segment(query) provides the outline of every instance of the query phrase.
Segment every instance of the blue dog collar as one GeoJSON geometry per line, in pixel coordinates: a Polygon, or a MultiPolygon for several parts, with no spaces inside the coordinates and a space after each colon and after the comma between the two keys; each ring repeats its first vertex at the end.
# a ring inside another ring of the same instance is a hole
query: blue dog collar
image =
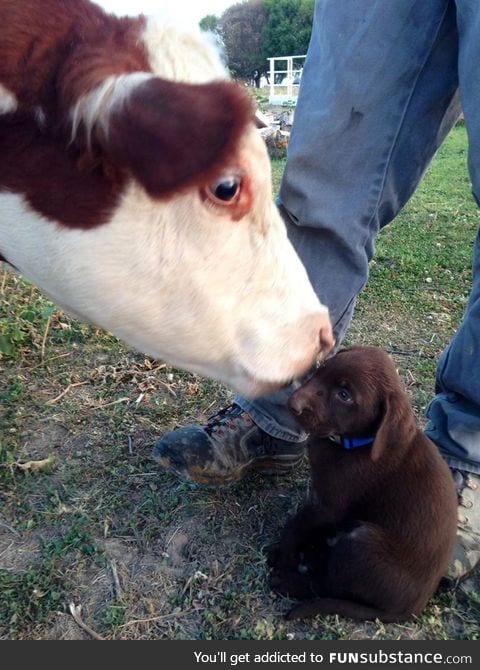
{"type": "Polygon", "coordinates": [[[369,445],[373,443],[374,439],[373,437],[355,438],[351,438],[341,437],[340,440],[343,448],[349,450],[369,445]]]}
{"type": "Polygon", "coordinates": [[[341,445],[344,449],[351,450],[361,447],[371,445],[374,441],[375,437],[353,437],[351,438],[333,435],[328,438],[336,443],[341,445]]]}

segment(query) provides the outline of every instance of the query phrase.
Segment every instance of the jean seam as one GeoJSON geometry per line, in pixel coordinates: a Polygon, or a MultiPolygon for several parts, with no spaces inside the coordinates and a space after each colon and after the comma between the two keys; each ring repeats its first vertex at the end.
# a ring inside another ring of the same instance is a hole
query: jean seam
{"type": "Polygon", "coordinates": [[[439,450],[441,455],[443,459],[451,469],[456,469],[468,472],[476,475],[480,475],[480,466],[476,466],[470,463],[463,462],[458,459],[451,457],[446,454],[440,449],[439,450]]]}

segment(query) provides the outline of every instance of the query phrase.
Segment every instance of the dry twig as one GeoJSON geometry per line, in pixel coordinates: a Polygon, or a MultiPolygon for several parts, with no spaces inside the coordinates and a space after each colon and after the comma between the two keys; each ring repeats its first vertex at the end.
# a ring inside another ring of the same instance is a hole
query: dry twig
{"type": "Polygon", "coordinates": [[[45,352],[46,342],[50,327],[52,318],[52,314],[51,313],[48,317],[45,329],[42,340],[41,347],[41,361],[44,362],[45,356],[45,352]]]}
{"type": "Polygon", "coordinates": [[[81,605],[75,605],[72,601],[69,604],[69,609],[72,616],[78,626],[94,639],[99,640],[105,640],[105,638],[101,636],[97,633],[84,622],[81,617],[81,605]]]}
{"type": "Polygon", "coordinates": [[[78,382],[69,384],[59,395],[52,399],[46,402],[47,405],[53,405],[66,395],[72,388],[87,384],[89,383],[88,381],[84,381],[82,382],[78,382]]]}
{"type": "Polygon", "coordinates": [[[118,574],[116,563],[117,562],[113,559],[109,561],[112,574],[113,582],[113,586],[114,596],[116,600],[119,600],[122,594],[122,591],[118,574]]]}

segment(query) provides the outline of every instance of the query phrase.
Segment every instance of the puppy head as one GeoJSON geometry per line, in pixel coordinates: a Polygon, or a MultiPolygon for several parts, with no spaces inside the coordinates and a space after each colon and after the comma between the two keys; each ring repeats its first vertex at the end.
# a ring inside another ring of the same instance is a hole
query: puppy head
{"type": "Polygon", "coordinates": [[[289,408],[303,428],[312,435],[322,437],[337,435],[344,437],[360,437],[375,436],[371,451],[371,460],[376,461],[388,450],[398,449],[410,442],[416,430],[409,400],[391,359],[383,350],[375,347],[355,347],[341,350],[317,369],[313,376],[290,396],[289,408]]]}

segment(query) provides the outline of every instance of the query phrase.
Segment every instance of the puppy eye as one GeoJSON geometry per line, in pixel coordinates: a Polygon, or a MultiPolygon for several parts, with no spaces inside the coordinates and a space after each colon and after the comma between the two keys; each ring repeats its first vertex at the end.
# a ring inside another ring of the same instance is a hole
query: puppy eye
{"type": "Polygon", "coordinates": [[[341,388],[337,393],[337,397],[343,402],[352,402],[352,398],[350,394],[347,389],[343,388],[341,388]]]}
{"type": "Polygon", "coordinates": [[[227,205],[228,206],[237,202],[241,190],[242,180],[239,175],[231,174],[225,174],[207,186],[205,190],[207,197],[213,202],[223,206],[227,205]]]}

